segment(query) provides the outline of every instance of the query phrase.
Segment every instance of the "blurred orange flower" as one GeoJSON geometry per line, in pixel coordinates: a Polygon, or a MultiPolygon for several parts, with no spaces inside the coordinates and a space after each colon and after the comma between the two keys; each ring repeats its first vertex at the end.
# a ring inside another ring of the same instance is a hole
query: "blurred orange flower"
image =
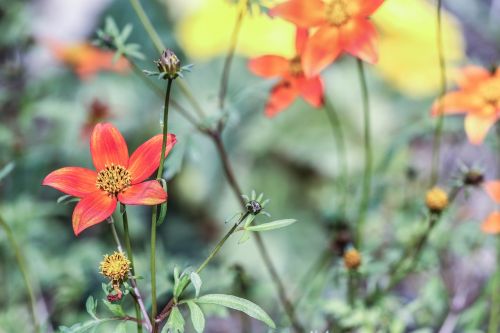
{"type": "Polygon", "coordinates": [[[108,105],[100,101],[99,99],[95,98],[92,102],[88,109],[87,118],[85,122],[82,127],[82,131],[81,133],[83,138],[89,137],[94,127],[99,123],[109,119],[112,114],[109,109],[108,105]]]}
{"type": "MultiPolygon", "coordinates": [[[[163,135],[157,135],[144,143],[129,157],[128,148],[122,135],[114,126],[108,123],[102,123],[95,126],[90,142],[90,149],[96,171],[79,167],[65,167],[54,171],[43,179],[42,185],[50,186],[67,194],[81,199],[75,207],[72,218],[72,225],[76,236],[86,229],[105,220],[114,212],[118,202],[130,205],[156,205],[167,201],[167,194],[157,180],[146,181],[159,166],[162,147],[163,135]]],[[[166,155],[176,143],[176,136],[169,133],[166,142],[166,155]]]]}
{"type": "Polygon", "coordinates": [[[475,144],[481,144],[489,130],[500,117],[500,67],[493,71],[489,71],[481,67],[475,66],[468,66],[461,70],[457,79],[459,90],[446,94],[442,99],[435,102],[432,108],[432,114],[436,116],[442,112],[444,114],[453,114],[466,113],[465,120],[465,131],[470,141],[475,144]]]}
{"type": "Polygon", "coordinates": [[[344,51],[349,53],[365,61],[373,64],[377,62],[378,56],[376,47],[377,35],[375,27],[368,17],[378,9],[384,0],[331,0],[327,1],[317,0],[289,0],[270,9],[270,16],[278,16],[295,24],[300,27],[305,28],[319,27],[317,31],[313,34],[306,46],[303,57],[303,64],[305,73],[308,77],[317,74],[331,63],[344,51]]]}
{"type": "MultiPolygon", "coordinates": [[[[500,211],[494,211],[486,218],[481,227],[483,232],[492,234],[496,234],[500,233],[500,211]]],[[[500,180],[493,181],[485,182],[484,187],[489,196],[498,204],[500,204],[500,180]]]]}
{"type": "Polygon", "coordinates": [[[86,43],[66,44],[53,40],[48,40],[47,44],[54,55],[57,59],[71,67],[82,80],[89,79],[97,73],[101,71],[112,71],[120,73],[124,73],[128,71],[130,67],[129,62],[123,56],[114,61],[114,53],[110,51],[105,51],[86,43]]]}
{"type": "Polygon", "coordinates": [[[250,60],[248,64],[250,70],[256,75],[267,78],[280,77],[281,79],[272,89],[268,102],[266,103],[265,110],[266,115],[270,117],[274,116],[289,106],[296,98],[300,96],[305,99],[308,103],[315,107],[319,107],[323,105],[323,83],[319,75],[307,78],[304,74],[301,63],[301,58],[308,39],[308,32],[304,29],[297,29],[296,38],[296,56],[290,59],[276,55],[265,55],[250,60]]]}

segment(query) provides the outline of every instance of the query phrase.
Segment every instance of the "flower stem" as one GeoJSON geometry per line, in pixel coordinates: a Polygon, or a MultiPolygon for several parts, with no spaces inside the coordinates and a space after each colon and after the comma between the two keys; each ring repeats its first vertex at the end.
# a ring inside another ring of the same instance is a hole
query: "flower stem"
{"type": "Polygon", "coordinates": [[[158,52],[161,53],[165,48],[163,42],[146,14],[139,0],[129,0],[135,12],[142,24],[158,52]]]}
{"type": "MultiPolygon", "coordinates": [[[[143,301],[143,299],[137,285],[135,278],[129,273],[129,280],[132,286],[133,292],[133,296],[135,301],[138,305],[141,311],[144,318],[142,322],[148,332],[152,332],[152,324],[143,301]]],[[[111,228],[113,237],[118,251],[124,253],[123,248],[115,226],[113,217],[111,215],[107,220],[107,221],[111,228]]],[[[137,318],[140,319],[140,317],[137,318]]]]}
{"type": "MultiPolygon", "coordinates": [[[[125,204],[121,206],[123,227],[124,231],[125,243],[128,258],[131,264],[131,272],[134,277],[136,274],[131,243],[128,222],[128,217],[125,204]]],[[[136,301],[134,304],[135,306],[136,318],[138,319],[137,326],[137,332],[142,333],[141,314],[139,305],[136,301]]]]}
{"type": "Polygon", "coordinates": [[[36,306],[36,300],[30,280],[28,272],[25,261],[20,248],[16,240],[12,231],[9,226],[0,215],[0,225],[4,230],[11,245],[14,251],[17,264],[22,275],[28,295],[30,302],[30,310],[32,315],[35,331],[36,332],[41,332],[40,322],[37,315],[36,306]]]}
{"type": "MultiPolygon", "coordinates": [[[[156,281],[156,235],[158,207],[159,206],[153,207],[151,227],[151,241],[150,270],[151,274],[152,318],[155,318],[157,314],[157,304],[156,281]]],[[[164,163],[168,130],[168,121],[169,101],[173,79],[167,79],[167,87],[165,97],[163,119],[163,132],[162,147],[159,167],[157,173],[157,179],[162,178],[163,176],[164,163]]],[[[156,323],[153,321],[153,332],[157,331],[156,323]]]]}
{"type": "Polygon", "coordinates": [[[358,281],[357,278],[358,272],[355,270],[349,270],[348,275],[348,281],[347,298],[348,304],[352,307],[350,308],[354,307],[356,298],[358,281]]]}
{"type": "Polygon", "coordinates": [[[362,193],[359,208],[359,214],[356,226],[356,247],[361,250],[362,246],[362,234],[370,199],[372,175],[373,156],[371,142],[371,133],[369,99],[367,84],[363,63],[360,59],[357,59],[357,64],[361,86],[363,106],[364,126],[364,142],[365,162],[365,166],[363,178],[362,193]]]}
{"type": "Polygon", "coordinates": [[[434,138],[432,154],[432,163],[430,181],[430,187],[434,186],[437,182],[439,177],[439,171],[440,153],[442,134],[444,123],[443,105],[442,100],[446,92],[447,88],[446,67],[442,39],[442,0],[437,0],[437,7],[436,15],[437,23],[437,41],[438,59],[440,70],[440,79],[441,87],[438,99],[438,118],[434,133],[434,138]]]}
{"type": "Polygon", "coordinates": [[[238,14],[233,30],[231,37],[229,49],[225,59],[223,70],[221,77],[219,92],[219,107],[222,111],[224,108],[225,96],[226,96],[230,70],[236,47],[244,16],[247,12],[248,4],[248,0],[241,0],[239,6],[240,6],[238,14]]]}
{"type": "Polygon", "coordinates": [[[497,236],[497,251],[496,249],[497,263],[496,274],[494,275],[492,289],[492,302],[490,310],[490,316],[488,328],[488,333],[495,333],[499,331],[500,327],[500,236],[497,236]]]}

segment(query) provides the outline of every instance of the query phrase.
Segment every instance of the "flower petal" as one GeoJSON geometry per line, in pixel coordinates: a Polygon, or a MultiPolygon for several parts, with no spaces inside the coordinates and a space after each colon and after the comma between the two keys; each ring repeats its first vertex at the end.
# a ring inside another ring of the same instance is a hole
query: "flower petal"
{"type": "Polygon", "coordinates": [[[324,26],[319,29],[310,37],[305,49],[302,59],[303,68],[306,76],[311,77],[316,75],[330,64],[337,58],[341,51],[338,28],[329,26],[324,26]]]}
{"type": "Polygon", "coordinates": [[[470,89],[474,87],[479,83],[483,82],[491,77],[492,75],[487,69],[477,66],[470,65],[465,67],[458,72],[456,79],[458,86],[465,89],[470,89]]]}
{"type": "Polygon", "coordinates": [[[289,60],[283,57],[275,55],[266,55],[249,60],[248,65],[250,71],[256,75],[267,78],[281,76],[286,74],[289,70],[289,60]]]}
{"type": "Polygon", "coordinates": [[[432,107],[431,112],[432,116],[438,116],[441,112],[444,114],[453,114],[464,113],[469,111],[478,110],[482,107],[482,102],[481,98],[477,95],[460,91],[455,91],[447,94],[439,101],[435,101],[432,107]]]}
{"type": "Polygon", "coordinates": [[[375,12],[384,2],[384,0],[351,0],[352,4],[353,8],[354,7],[352,11],[354,16],[365,17],[369,16],[375,12]]]}
{"type": "MultiPolygon", "coordinates": [[[[141,182],[150,177],[153,173],[159,167],[160,163],[163,135],[161,134],[155,136],[139,146],[131,156],[127,168],[131,175],[131,183],[136,184],[141,182]]],[[[168,133],[166,143],[165,158],[176,143],[176,136],[168,133]]]]}
{"type": "Polygon", "coordinates": [[[92,192],[96,191],[96,184],[97,174],[95,171],[79,167],[65,167],[60,169],[59,169],[52,172],[44,178],[42,185],[50,186],[64,193],[80,198],[85,196],[92,192]]]}
{"type": "Polygon", "coordinates": [[[296,31],[295,46],[297,55],[301,55],[304,52],[307,41],[309,36],[308,29],[301,28],[297,28],[296,31]]]}
{"type": "Polygon", "coordinates": [[[79,235],[84,230],[103,221],[113,213],[117,205],[117,201],[115,197],[109,196],[105,191],[97,190],[82,198],[76,206],[73,213],[72,222],[75,235],[79,235]]]}
{"type": "Polygon", "coordinates": [[[163,203],[167,200],[167,194],[163,188],[158,181],[152,180],[133,185],[129,187],[125,190],[118,194],[118,199],[121,203],[129,205],[155,205],[163,203]]]}
{"type": "Polygon", "coordinates": [[[500,203],[500,180],[496,180],[494,181],[490,181],[485,183],[484,186],[485,189],[488,194],[496,203],[500,203]]]}
{"type": "Polygon", "coordinates": [[[468,113],[465,118],[465,130],[470,142],[474,144],[481,144],[484,138],[489,130],[498,119],[498,115],[485,116],[481,116],[473,113],[468,113]]]}
{"type": "Polygon", "coordinates": [[[489,234],[496,234],[500,233],[500,212],[496,211],[495,211],[488,216],[481,226],[482,231],[489,234]]]}
{"type": "Polygon", "coordinates": [[[92,158],[97,171],[104,169],[106,165],[114,164],[122,166],[126,168],[128,165],[128,149],[125,141],[123,137],[116,127],[109,123],[98,123],[95,127],[92,133],[90,145],[92,158]]]}
{"type": "Polygon", "coordinates": [[[323,83],[319,75],[309,79],[304,77],[303,79],[299,81],[299,87],[301,96],[310,104],[315,107],[319,107],[323,105],[324,100],[323,95],[323,83]]]}
{"type": "Polygon", "coordinates": [[[365,18],[359,18],[350,20],[340,28],[340,37],[343,48],[349,53],[371,64],[377,63],[378,59],[378,54],[376,46],[378,37],[375,27],[372,22],[365,18]]]}
{"type": "Polygon", "coordinates": [[[320,0],[291,0],[280,4],[270,9],[268,14],[272,17],[277,16],[291,22],[300,27],[307,28],[320,25],[326,22],[324,3],[320,0]]]}
{"type": "Polygon", "coordinates": [[[272,117],[279,113],[292,104],[293,101],[295,100],[299,93],[297,83],[291,80],[286,80],[279,83],[271,89],[270,97],[266,105],[265,109],[265,113],[268,117],[272,117]]]}

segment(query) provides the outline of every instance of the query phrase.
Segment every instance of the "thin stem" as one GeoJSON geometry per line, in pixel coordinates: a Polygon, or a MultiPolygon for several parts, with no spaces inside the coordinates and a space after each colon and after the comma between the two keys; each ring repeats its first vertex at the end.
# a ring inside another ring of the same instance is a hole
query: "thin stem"
{"type": "Polygon", "coordinates": [[[180,87],[181,91],[193,107],[198,116],[202,119],[206,118],[205,117],[204,111],[192,93],[190,89],[187,85],[184,80],[179,80],[178,83],[179,88],[180,87]]]}
{"type": "Polygon", "coordinates": [[[349,270],[348,275],[348,286],[347,299],[348,303],[352,308],[355,304],[355,302],[357,291],[357,276],[358,272],[355,270],[349,270]]]}
{"type": "Polygon", "coordinates": [[[228,87],[230,69],[234,55],[239,35],[243,21],[243,19],[247,11],[248,0],[241,0],[240,5],[239,12],[234,26],[231,38],[230,43],[229,49],[225,59],[223,70],[220,83],[219,94],[219,107],[222,111],[224,108],[225,97],[227,92],[227,85],[228,87]]]}
{"type": "MultiPolygon", "coordinates": [[[[156,237],[158,206],[153,207],[151,227],[151,250],[150,261],[151,283],[152,305],[152,318],[155,318],[157,314],[157,303],[156,280],[156,237]]],[[[168,121],[169,101],[173,79],[167,79],[167,87],[165,97],[163,119],[163,132],[162,147],[159,167],[157,173],[157,179],[162,178],[163,174],[164,162],[166,150],[166,146],[168,131],[168,121]]],[[[157,327],[155,322],[153,322],[153,332],[157,332],[157,327]]],[[[166,203],[162,204],[166,206],[166,203]]]]}
{"type": "Polygon", "coordinates": [[[444,115],[443,108],[444,106],[442,100],[446,92],[447,88],[446,67],[442,39],[442,0],[437,0],[437,10],[436,14],[437,22],[437,42],[438,58],[440,70],[440,76],[441,88],[438,100],[438,118],[434,133],[434,138],[432,154],[432,164],[430,180],[430,186],[432,187],[437,183],[439,176],[440,153],[442,134],[444,123],[444,115]]]}
{"type": "Polygon", "coordinates": [[[33,320],[34,327],[36,332],[41,332],[40,322],[37,315],[36,306],[36,300],[30,280],[26,264],[23,255],[11,229],[4,219],[0,215],[0,225],[4,230],[11,245],[14,251],[17,264],[22,275],[26,289],[30,302],[30,309],[33,320]]]}
{"type": "Polygon", "coordinates": [[[357,59],[357,64],[361,86],[363,106],[364,126],[364,140],[365,162],[365,166],[363,178],[362,193],[359,208],[359,216],[356,225],[356,247],[361,250],[362,246],[362,234],[370,199],[372,175],[372,166],[373,162],[371,140],[369,97],[367,83],[363,65],[363,62],[359,59],[357,59]]]}
{"type": "Polygon", "coordinates": [[[494,282],[492,286],[492,302],[490,312],[490,316],[488,328],[488,333],[494,333],[499,332],[500,326],[500,236],[497,236],[497,269],[496,273],[494,277],[494,282]]]}
{"type": "MultiPolygon", "coordinates": [[[[125,204],[122,206],[122,220],[124,232],[126,251],[127,249],[127,256],[131,263],[131,273],[134,277],[136,274],[134,262],[130,236],[128,222],[128,217],[125,204]]],[[[138,320],[137,325],[137,332],[140,333],[142,332],[141,315],[139,304],[136,302],[134,302],[135,308],[136,316],[138,320]]]]}
{"type": "Polygon", "coordinates": [[[149,19],[144,10],[139,0],[129,0],[135,12],[142,24],[158,52],[161,53],[165,48],[165,47],[160,37],[149,19]]]}

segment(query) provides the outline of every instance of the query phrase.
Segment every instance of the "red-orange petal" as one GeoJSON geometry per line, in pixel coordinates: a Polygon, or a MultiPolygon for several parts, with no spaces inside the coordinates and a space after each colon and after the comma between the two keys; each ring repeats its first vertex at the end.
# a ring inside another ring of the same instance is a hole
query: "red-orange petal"
{"type": "Polygon", "coordinates": [[[267,78],[270,78],[285,75],[289,70],[289,60],[283,57],[275,55],[266,55],[249,60],[248,65],[250,71],[256,75],[267,78]]]}
{"type": "Polygon", "coordinates": [[[308,29],[301,28],[297,28],[296,31],[295,46],[297,55],[301,55],[304,52],[307,41],[309,36],[308,29]]]}
{"type": "Polygon", "coordinates": [[[100,223],[110,216],[111,216],[115,209],[117,204],[116,198],[108,195],[105,191],[97,190],[82,198],[75,207],[72,218],[73,229],[75,234],[77,236],[84,230],[96,224],[100,223]]]}
{"type": "Polygon", "coordinates": [[[375,27],[372,22],[365,18],[353,18],[347,22],[347,23],[340,27],[340,38],[342,47],[349,53],[358,58],[371,64],[375,64],[378,60],[378,54],[376,44],[377,44],[378,36],[375,27]]]}
{"type": "Polygon", "coordinates": [[[470,89],[474,87],[479,83],[483,82],[488,79],[492,76],[490,72],[486,69],[478,66],[471,65],[465,67],[458,72],[456,79],[458,86],[464,89],[470,89]]]}
{"type": "Polygon", "coordinates": [[[362,17],[366,17],[369,16],[375,12],[384,2],[384,0],[349,0],[353,2],[353,7],[354,5],[356,9],[354,14],[353,15],[362,17]]]}
{"type": "Polygon", "coordinates": [[[44,178],[42,185],[50,186],[64,193],[80,198],[85,196],[95,191],[96,191],[96,184],[97,174],[95,171],[79,167],[65,167],[60,169],[59,169],[52,172],[44,178]]]}
{"type": "Polygon", "coordinates": [[[332,63],[339,55],[341,51],[339,35],[339,29],[329,25],[325,25],[317,30],[309,39],[302,57],[303,70],[307,77],[312,77],[317,75],[322,70],[332,63]]]}
{"type": "Polygon", "coordinates": [[[272,117],[285,109],[293,103],[299,93],[297,83],[293,80],[287,80],[279,83],[271,90],[270,97],[266,105],[265,109],[265,113],[268,117],[272,117]]]}
{"type": "Polygon", "coordinates": [[[158,181],[152,180],[133,185],[129,187],[122,192],[118,194],[118,199],[121,203],[129,205],[155,205],[163,203],[167,200],[167,194],[162,187],[158,181]]]}
{"type": "Polygon", "coordinates": [[[499,117],[498,115],[484,116],[478,115],[474,113],[470,112],[465,116],[465,130],[470,142],[474,144],[481,144],[489,130],[498,119],[499,117]]]}
{"type": "Polygon", "coordinates": [[[481,226],[481,230],[486,233],[491,234],[496,234],[500,233],[500,212],[496,211],[495,211],[488,216],[482,224],[481,226]]]}
{"type": "MultiPolygon", "coordinates": [[[[137,148],[135,152],[131,156],[128,165],[128,170],[131,175],[131,181],[133,185],[141,182],[150,177],[153,173],[159,167],[160,163],[163,135],[161,134],[155,136],[147,141],[137,148]]],[[[172,134],[167,134],[165,157],[167,156],[176,142],[176,136],[172,134]]]]}
{"type": "Polygon", "coordinates": [[[447,94],[439,101],[435,101],[432,107],[431,112],[432,116],[436,116],[441,113],[446,114],[457,114],[480,109],[483,103],[481,98],[476,95],[469,93],[461,91],[455,91],[447,94]]]}
{"type": "Polygon", "coordinates": [[[277,16],[289,21],[302,28],[307,28],[321,25],[326,22],[325,11],[324,7],[325,5],[323,1],[319,0],[290,0],[274,7],[269,10],[269,15],[273,17],[277,16]]]}
{"type": "Polygon", "coordinates": [[[299,81],[299,88],[301,96],[310,104],[315,107],[319,107],[323,105],[324,100],[323,91],[324,91],[323,87],[323,83],[320,77],[321,76],[317,76],[312,78],[304,78],[299,81]]]}
{"type": "Polygon", "coordinates": [[[485,189],[488,194],[496,203],[500,203],[500,180],[496,180],[494,181],[490,181],[485,183],[484,186],[485,189]]]}
{"type": "Polygon", "coordinates": [[[97,171],[104,169],[106,165],[110,165],[113,164],[122,166],[126,168],[128,165],[128,149],[125,141],[123,137],[116,127],[109,123],[100,123],[95,126],[91,136],[90,146],[92,158],[97,171]]]}

